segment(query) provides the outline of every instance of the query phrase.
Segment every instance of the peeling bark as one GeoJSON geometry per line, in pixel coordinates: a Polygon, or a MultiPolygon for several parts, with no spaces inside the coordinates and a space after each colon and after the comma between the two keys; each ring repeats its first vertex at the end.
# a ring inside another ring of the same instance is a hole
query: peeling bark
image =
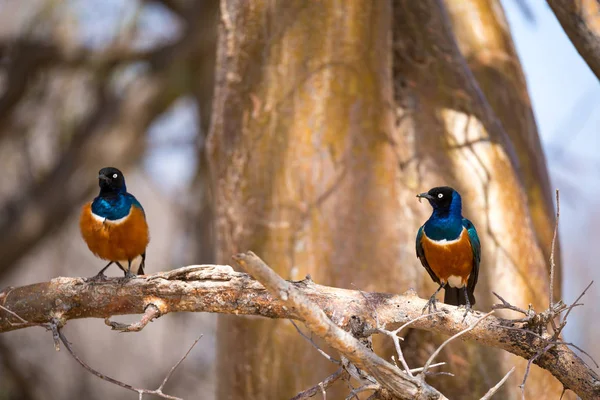
{"type": "MultiPolygon", "coordinates": [[[[114,315],[141,314],[153,304],[163,315],[170,312],[209,312],[304,320],[307,315],[290,305],[282,292],[274,296],[260,283],[244,273],[236,272],[228,265],[197,265],[129,280],[110,278],[104,282],[88,282],[84,279],[60,277],[47,282],[6,289],[0,293],[0,332],[25,328],[54,321],[64,325],[69,319],[90,318],[107,318],[114,315]]],[[[377,320],[382,327],[396,326],[412,321],[413,328],[450,336],[462,331],[483,314],[477,311],[463,319],[464,310],[444,304],[442,313],[419,319],[426,301],[420,298],[411,290],[401,295],[362,292],[319,285],[309,280],[285,284],[317,306],[334,324],[349,332],[357,319],[362,320],[362,334],[366,336],[376,333],[377,320]]],[[[549,371],[566,387],[574,391],[585,400],[600,397],[600,378],[578,357],[568,347],[560,345],[540,357],[536,364],[549,371]]],[[[524,331],[504,328],[509,322],[491,316],[461,336],[463,340],[504,350],[529,359],[543,344],[541,339],[524,331]]],[[[256,275],[262,281],[267,281],[262,275],[256,275]]]]}
{"type": "MultiPolygon", "coordinates": [[[[222,18],[213,119],[208,144],[216,217],[217,262],[227,262],[230,254],[249,249],[261,254],[280,275],[289,279],[299,279],[309,274],[322,283],[345,287],[353,283],[366,290],[396,291],[409,286],[412,276],[401,274],[397,217],[398,203],[395,182],[397,175],[396,159],[387,134],[392,128],[390,52],[390,5],[388,1],[311,2],[303,1],[239,1],[222,1],[222,18]]],[[[333,366],[323,362],[316,353],[306,352],[302,340],[288,323],[224,317],[218,324],[219,350],[236,356],[220,358],[217,375],[224,381],[218,385],[218,398],[289,398],[333,372],[333,366]]]]}
{"type": "MultiPolygon", "coordinates": [[[[394,1],[393,28],[393,73],[395,82],[396,128],[393,136],[403,169],[402,182],[408,190],[414,185],[424,190],[434,186],[447,185],[455,187],[463,196],[463,214],[475,223],[481,239],[483,252],[478,285],[475,292],[479,308],[486,309],[494,302],[492,291],[502,292],[519,303],[531,303],[540,309],[548,306],[547,260],[538,240],[527,195],[525,172],[533,174],[533,179],[543,182],[548,179],[545,168],[521,168],[528,155],[506,130],[515,126],[509,122],[511,116],[508,112],[498,113],[501,103],[494,97],[488,102],[487,94],[493,91],[491,84],[483,90],[457,44],[465,42],[465,27],[451,21],[451,15],[441,0],[394,1]]],[[[515,362],[510,356],[494,351],[480,351],[467,344],[454,343],[448,350],[457,366],[463,365],[455,379],[439,378],[444,385],[444,391],[450,398],[471,399],[471,389],[482,390],[493,385],[515,362]]],[[[416,351],[405,355],[419,364],[442,338],[425,339],[408,334],[407,340],[416,346],[416,351]]],[[[516,384],[502,387],[499,396],[508,399],[521,396],[516,384]]],[[[409,204],[420,223],[428,217],[429,208],[409,204]]],[[[436,287],[425,274],[422,287],[431,294],[436,287]]],[[[540,192],[544,204],[551,204],[550,192],[540,192]]],[[[560,388],[546,387],[553,395],[560,396],[560,388]]],[[[406,226],[408,237],[416,228],[406,226]]],[[[545,225],[551,226],[553,218],[546,212],[550,219],[545,225]]],[[[407,246],[405,251],[410,254],[414,250],[407,246]]],[[[550,245],[551,235],[544,247],[550,245]]]]}
{"type": "MultiPolygon", "coordinates": [[[[490,308],[494,289],[519,302],[545,308],[548,296],[546,248],[541,246],[521,165],[523,154],[506,131],[505,124],[488,100],[456,43],[450,17],[441,0],[354,1],[350,2],[279,2],[223,0],[217,80],[208,152],[215,206],[217,262],[226,263],[230,254],[249,249],[260,254],[283,278],[298,279],[308,273],[329,286],[395,292],[417,287],[421,295],[431,295],[435,287],[414,255],[414,239],[418,228],[430,214],[430,208],[414,199],[415,194],[439,185],[452,185],[463,194],[465,216],[474,221],[482,239],[483,257],[477,295],[479,308],[490,308]]],[[[219,349],[235,356],[221,359],[217,375],[228,381],[218,385],[220,398],[269,398],[291,396],[334,371],[304,350],[294,331],[282,324],[225,317],[219,321],[219,349]]],[[[484,392],[502,378],[514,361],[497,350],[484,350],[454,342],[443,351],[452,358],[460,377],[454,379],[440,378],[442,391],[452,398],[468,398],[473,390],[484,392]]],[[[413,350],[408,361],[418,366],[442,338],[409,333],[406,339],[413,350]]],[[[533,162],[534,181],[548,180],[545,170],[533,162]]],[[[508,399],[517,395],[518,389],[506,386],[498,394],[508,399]]],[[[546,217],[551,193],[541,192],[540,197],[546,217]]]]}

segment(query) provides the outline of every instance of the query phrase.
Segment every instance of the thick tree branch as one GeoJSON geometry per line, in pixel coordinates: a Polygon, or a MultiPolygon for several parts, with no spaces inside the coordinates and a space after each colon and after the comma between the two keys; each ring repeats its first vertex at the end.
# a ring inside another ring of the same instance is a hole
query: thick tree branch
{"type": "Polygon", "coordinates": [[[594,73],[599,80],[600,78],[600,3],[596,0],[546,0],[553,11],[567,35],[579,53],[594,73]]]}
{"type": "MultiPolygon", "coordinates": [[[[7,289],[0,293],[0,304],[14,315],[0,308],[0,333],[49,322],[55,317],[63,323],[69,319],[86,318],[106,318],[114,315],[141,314],[152,304],[159,310],[161,315],[171,312],[209,312],[263,316],[271,318],[289,318],[303,320],[300,313],[269,293],[264,286],[246,274],[233,271],[232,267],[220,265],[196,265],[125,281],[121,278],[112,278],[105,282],[93,283],[81,278],[58,277],[48,282],[7,289]],[[24,324],[14,313],[28,322],[24,324]]],[[[357,318],[364,322],[364,336],[377,332],[376,314],[380,326],[391,328],[413,320],[411,327],[451,336],[463,330],[484,314],[477,312],[467,315],[467,321],[463,323],[463,311],[451,306],[444,306],[441,313],[417,320],[426,301],[420,298],[411,290],[401,295],[378,293],[367,293],[318,285],[309,280],[289,283],[292,287],[321,309],[329,319],[343,329],[350,330],[351,321],[357,318]]],[[[462,340],[474,340],[481,344],[505,350],[529,360],[548,344],[535,333],[515,328],[515,323],[490,316],[462,336],[462,340]]],[[[553,374],[561,383],[584,399],[592,399],[600,396],[600,377],[564,344],[559,344],[540,356],[535,363],[553,374]]]]}
{"type": "Polygon", "coordinates": [[[312,301],[300,290],[291,283],[283,279],[252,252],[235,255],[234,260],[254,277],[265,285],[270,292],[275,294],[289,308],[300,318],[311,331],[323,339],[329,345],[344,355],[356,366],[369,372],[378,382],[382,386],[398,397],[404,399],[447,399],[443,395],[423,381],[403,372],[398,368],[384,360],[362,344],[350,333],[337,326],[316,303],[312,301]]]}

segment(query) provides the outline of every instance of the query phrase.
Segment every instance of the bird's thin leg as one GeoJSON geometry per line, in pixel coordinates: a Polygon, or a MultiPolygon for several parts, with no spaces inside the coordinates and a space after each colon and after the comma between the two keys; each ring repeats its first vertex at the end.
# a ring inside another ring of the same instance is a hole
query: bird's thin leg
{"type": "Polygon", "coordinates": [[[113,263],[117,264],[117,265],[120,269],[126,273],[126,269],[122,266],[120,262],[116,261],[113,263]]]}
{"type": "Polygon", "coordinates": [[[109,266],[113,264],[113,263],[111,260],[106,266],[99,271],[97,275],[100,276],[104,276],[104,272],[109,266]]]}
{"type": "Polygon", "coordinates": [[[87,281],[104,281],[106,280],[106,276],[104,275],[104,271],[111,265],[114,263],[111,260],[106,266],[99,271],[96,275],[92,277],[87,279],[87,281]]]}
{"type": "Polygon", "coordinates": [[[139,274],[144,275],[145,273],[145,264],[146,254],[145,252],[141,254],[141,263],[139,268],[138,271],[139,274]]]}
{"type": "Polygon", "coordinates": [[[434,311],[437,311],[436,304],[437,300],[436,299],[437,294],[441,291],[440,290],[446,286],[446,282],[440,284],[439,288],[435,291],[426,304],[423,308],[422,311],[423,313],[427,308],[430,314],[431,312],[432,307],[434,311]]]}
{"type": "Polygon", "coordinates": [[[463,288],[464,293],[466,302],[465,308],[465,312],[463,316],[463,320],[465,318],[470,311],[472,311],[472,308],[469,299],[468,292],[466,284],[463,288]]]}
{"type": "Polygon", "coordinates": [[[131,273],[131,266],[132,260],[128,260],[128,268],[125,273],[125,278],[135,278],[136,276],[136,275],[131,273]]]}

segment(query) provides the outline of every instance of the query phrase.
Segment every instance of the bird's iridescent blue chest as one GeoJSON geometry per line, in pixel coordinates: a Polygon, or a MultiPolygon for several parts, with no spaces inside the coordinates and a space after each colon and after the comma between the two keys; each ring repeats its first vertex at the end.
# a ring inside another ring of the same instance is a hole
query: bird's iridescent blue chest
{"type": "Polygon", "coordinates": [[[91,209],[93,214],[109,220],[117,220],[126,217],[130,212],[132,206],[138,207],[143,210],[142,207],[135,197],[127,193],[119,193],[112,196],[96,197],[92,203],[91,209]]]}
{"type": "Polygon", "coordinates": [[[445,240],[449,241],[457,239],[461,234],[463,230],[462,217],[449,214],[445,216],[439,216],[434,213],[424,225],[424,232],[427,237],[435,241],[441,241],[445,240]]]}

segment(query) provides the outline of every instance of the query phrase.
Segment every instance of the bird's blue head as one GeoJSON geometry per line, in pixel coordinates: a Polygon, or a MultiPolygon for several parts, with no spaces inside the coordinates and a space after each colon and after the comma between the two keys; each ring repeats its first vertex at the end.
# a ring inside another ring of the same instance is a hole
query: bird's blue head
{"type": "Polygon", "coordinates": [[[430,189],[427,193],[422,193],[417,195],[418,198],[424,198],[428,200],[433,209],[432,217],[443,218],[454,217],[462,218],[461,214],[462,212],[462,202],[460,194],[451,187],[444,186],[442,187],[437,187],[430,189]]]}
{"type": "Polygon", "coordinates": [[[126,193],[127,191],[124,177],[121,171],[116,168],[112,167],[101,168],[98,175],[100,190],[100,197],[113,196],[122,193],[126,193]]]}

